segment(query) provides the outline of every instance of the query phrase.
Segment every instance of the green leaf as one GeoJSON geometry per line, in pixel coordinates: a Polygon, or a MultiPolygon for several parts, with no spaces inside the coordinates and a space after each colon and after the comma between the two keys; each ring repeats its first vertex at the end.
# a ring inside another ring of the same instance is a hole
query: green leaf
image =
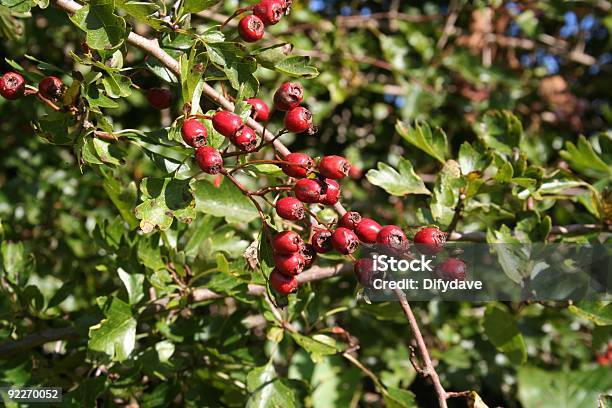
{"type": "Polygon", "coordinates": [[[30,9],[36,5],[36,2],[32,0],[1,0],[0,5],[4,6],[11,10],[11,12],[16,13],[26,13],[30,11],[30,9]]]}
{"type": "Polygon", "coordinates": [[[472,172],[478,171],[479,172],[483,171],[487,163],[486,156],[482,153],[478,151],[468,142],[464,142],[461,146],[459,151],[458,162],[460,166],[462,174],[466,175],[472,172]]]}
{"type": "Polygon", "coordinates": [[[425,194],[430,195],[431,193],[425,186],[422,180],[414,171],[411,162],[401,157],[399,162],[397,171],[387,164],[380,162],[377,164],[378,170],[372,169],[367,172],[366,176],[369,182],[382,188],[390,194],[397,196],[402,196],[408,194],[425,194]]]}
{"type": "Polygon", "coordinates": [[[145,277],[143,274],[133,273],[128,273],[123,269],[118,267],[117,272],[121,280],[125,286],[127,292],[130,305],[137,304],[144,296],[144,281],[145,277]]]}
{"type": "Polygon", "coordinates": [[[184,222],[190,223],[195,216],[195,205],[193,195],[190,189],[188,180],[180,180],[169,178],[147,178],[142,180],[140,190],[142,194],[143,202],[135,208],[135,216],[140,220],[140,228],[146,233],[150,232],[156,227],[162,230],[167,230],[171,225],[174,217],[184,222]]]}
{"type": "Polygon", "coordinates": [[[489,229],[487,232],[487,242],[490,244],[496,244],[491,246],[496,253],[499,262],[506,275],[515,283],[520,284],[523,280],[523,276],[529,276],[531,272],[529,265],[529,247],[525,245],[521,245],[520,241],[512,235],[512,231],[504,224],[499,230],[493,230],[489,229]]]}
{"type": "Polygon", "coordinates": [[[383,395],[383,397],[387,407],[394,408],[409,408],[418,407],[416,402],[415,395],[410,391],[392,387],[386,389],[388,393],[383,395]]]}
{"type": "Polygon", "coordinates": [[[241,89],[241,86],[245,87],[244,92],[245,97],[252,97],[257,94],[259,87],[259,82],[253,73],[257,70],[257,61],[252,57],[244,57],[241,49],[234,43],[218,43],[210,44],[206,43],[205,46],[211,62],[224,72],[232,87],[237,91],[241,89]]]}
{"type": "Polygon", "coordinates": [[[265,67],[270,69],[274,69],[276,64],[281,62],[286,59],[289,54],[290,54],[293,47],[290,43],[281,43],[270,46],[258,49],[252,52],[251,55],[255,57],[260,64],[265,67]]]}
{"type": "Polygon", "coordinates": [[[453,160],[448,160],[439,174],[434,186],[433,197],[430,204],[430,209],[435,222],[443,225],[447,225],[451,223],[454,214],[454,210],[458,202],[459,196],[459,188],[463,186],[463,181],[461,177],[461,172],[459,164],[453,160]]]}
{"type": "Polygon", "coordinates": [[[475,126],[476,132],[486,146],[500,152],[504,153],[508,155],[512,154],[513,148],[518,148],[520,144],[523,132],[522,125],[518,118],[508,111],[491,111],[486,113],[482,119],[475,126]]]}
{"type": "Polygon", "coordinates": [[[234,222],[247,223],[255,219],[259,216],[257,210],[253,204],[236,186],[224,179],[220,185],[216,187],[210,182],[206,180],[199,180],[191,183],[195,193],[196,207],[196,211],[212,215],[216,217],[223,217],[229,222],[234,222]]]}
{"type": "Polygon", "coordinates": [[[582,301],[574,305],[570,305],[568,308],[571,312],[592,322],[599,326],[608,326],[612,325],[612,303],[608,302],[582,301]]]}
{"type": "Polygon", "coordinates": [[[247,385],[247,389],[250,394],[246,406],[249,408],[289,408],[297,406],[295,391],[290,387],[288,383],[279,378],[272,363],[269,363],[264,366],[253,368],[247,375],[246,381],[247,385]]]}
{"type": "MultiPolygon", "coordinates": [[[[582,134],[578,139],[577,146],[567,140],[565,145],[566,150],[560,152],[560,155],[569,162],[571,167],[575,170],[587,176],[597,178],[612,176],[612,163],[606,163],[595,151],[593,147],[582,134]]],[[[606,135],[602,135],[602,137],[610,137],[606,135]]]]}
{"type": "Polygon", "coordinates": [[[527,359],[527,355],[526,346],[523,337],[519,331],[513,315],[508,312],[506,308],[495,304],[490,304],[487,308],[483,325],[485,333],[491,342],[497,349],[505,354],[513,364],[523,364],[527,359]]]}
{"type": "Polygon", "coordinates": [[[305,350],[308,352],[311,358],[314,363],[319,363],[323,360],[323,356],[336,354],[339,350],[335,340],[328,336],[320,334],[310,337],[302,335],[298,333],[291,333],[292,338],[305,350]]]}
{"type": "Polygon", "coordinates": [[[320,74],[316,67],[309,65],[310,57],[304,56],[292,56],[284,59],[274,65],[275,70],[289,76],[294,77],[309,79],[315,78],[320,74]]]}
{"type": "Polygon", "coordinates": [[[415,122],[414,126],[408,126],[399,121],[396,124],[396,130],[400,135],[403,138],[411,144],[433,157],[441,163],[444,164],[448,153],[448,144],[446,135],[442,129],[438,127],[431,128],[426,122],[415,122]]]}
{"type": "Polygon", "coordinates": [[[28,271],[26,267],[28,263],[28,259],[26,255],[24,246],[22,242],[15,242],[3,241],[0,248],[2,257],[2,268],[3,266],[2,274],[12,283],[18,285],[23,284],[27,281],[28,271]]]}
{"type": "Polygon", "coordinates": [[[139,1],[125,0],[115,0],[116,7],[117,7],[123,10],[136,20],[143,23],[156,30],[161,30],[164,26],[163,21],[153,17],[159,10],[160,8],[158,4],[139,1]]]}
{"type": "Polygon", "coordinates": [[[131,95],[132,91],[132,83],[129,77],[122,75],[116,72],[109,70],[106,71],[102,81],[106,94],[110,97],[115,99],[123,97],[127,97],[131,95]]]}
{"type": "Polygon", "coordinates": [[[134,208],[137,198],[136,186],[134,182],[130,182],[127,186],[122,186],[119,181],[109,174],[105,173],[105,177],[102,186],[113,203],[119,212],[124,221],[127,222],[130,228],[134,228],[138,225],[138,221],[134,215],[134,208]]]}
{"type": "Polygon", "coordinates": [[[128,358],[135,346],[136,332],[136,327],[137,323],[128,304],[115,297],[110,298],[98,298],[98,301],[101,305],[105,318],[97,324],[89,328],[89,337],[88,348],[90,351],[103,353],[115,361],[122,361],[128,358]]]}
{"type": "Polygon", "coordinates": [[[185,0],[183,10],[186,13],[197,13],[207,9],[215,5],[221,1],[219,0],[185,0]]]}
{"type": "Polygon", "coordinates": [[[126,23],[124,19],[114,14],[114,0],[91,0],[90,2],[79,9],[69,18],[82,30],[86,32],[87,36],[87,43],[90,47],[98,50],[113,49],[119,47],[123,42],[127,35],[126,28],[126,23]]]}

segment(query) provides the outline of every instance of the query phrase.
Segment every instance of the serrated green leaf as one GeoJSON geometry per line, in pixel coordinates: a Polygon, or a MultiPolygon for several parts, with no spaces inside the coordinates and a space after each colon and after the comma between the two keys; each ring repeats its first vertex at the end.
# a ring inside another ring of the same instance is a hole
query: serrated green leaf
{"type": "Polygon", "coordinates": [[[246,381],[248,390],[250,394],[246,406],[249,408],[291,408],[297,406],[295,391],[290,388],[287,383],[278,377],[273,364],[269,363],[264,366],[253,368],[247,375],[246,381]]]}
{"type": "Polygon", "coordinates": [[[377,164],[378,170],[373,169],[368,171],[366,177],[370,183],[380,187],[392,195],[399,196],[410,194],[425,194],[430,195],[431,193],[425,186],[421,178],[415,173],[411,163],[402,157],[399,162],[397,171],[387,164],[380,162],[377,164]]]}
{"type": "Polygon", "coordinates": [[[612,325],[612,303],[606,302],[582,301],[574,305],[570,305],[568,308],[571,312],[592,322],[599,326],[608,326],[612,325]]]}
{"type": "Polygon", "coordinates": [[[90,2],[79,9],[69,18],[82,30],[87,33],[87,43],[90,47],[98,50],[113,49],[119,47],[123,42],[127,36],[126,23],[124,19],[114,14],[114,9],[115,5],[114,0],[91,0],[90,2]]]}
{"type": "Polygon", "coordinates": [[[274,67],[276,71],[283,73],[289,76],[308,79],[316,78],[319,74],[319,72],[316,67],[309,65],[310,58],[305,56],[290,56],[274,64],[274,67]]]}
{"type": "Polygon", "coordinates": [[[130,305],[137,304],[144,296],[144,280],[145,276],[143,274],[135,273],[128,273],[121,267],[116,270],[127,291],[130,305]]]}
{"type": "Polygon", "coordinates": [[[480,138],[486,146],[508,155],[512,154],[513,149],[520,146],[523,131],[521,121],[509,111],[490,111],[485,114],[481,121],[475,125],[475,129],[480,138]]]}
{"type": "Polygon", "coordinates": [[[143,202],[135,208],[135,213],[136,217],[141,220],[139,225],[144,232],[150,232],[156,227],[162,230],[170,228],[174,217],[184,222],[190,223],[195,216],[195,204],[193,195],[190,189],[188,180],[181,180],[169,178],[162,179],[158,178],[147,178],[142,180],[140,188],[142,194],[143,202]]]}
{"type": "Polygon", "coordinates": [[[128,304],[115,297],[106,300],[102,306],[105,317],[101,322],[89,328],[89,334],[88,351],[103,353],[109,358],[115,361],[123,361],[129,357],[135,347],[136,331],[136,327],[137,323],[128,304]]]}
{"type": "Polygon", "coordinates": [[[396,130],[400,135],[403,138],[411,144],[433,157],[441,163],[444,164],[448,153],[448,144],[446,135],[442,129],[438,127],[431,128],[427,122],[415,122],[414,126],[408,126],[399,121],[396,124],[396,130]]]}
{"type": "MultiPolygon", "coordinates": [[[[577,145],[569,141],[565,143],[566,150],[560,152],[560,155],[569,162],[571,167],[582,174],[591,177],[599,178],[602,177],[612,177],[612,163],[606,163],[595,151],[593,147],[582,134],[578,139],[577,145]]],[[[608,137],[610,136],[604,135],[601,137],[608,137]]]]}
{"type": "Polygon", "coordinates": [[[223,217],[229,222],[234,222],[247,223],[257,218],[259,214],[251,201],[236,187],[225,179],[217,188],[210,182],[206,180],[200,180],[192,182],[192,186],[195,192],[196,206],[196,211],[212,215],[216,217],[223,217]]]}
{"type": "Polygon", "coordinates": [[[527,359],[527,355],[526,346],[523,337],[519,331],[514,317],[502,306],[494,304],[490,304],[487,308],[483,325],[485,333],[493,345],[507,356],[513,364],[523,364],[527,359]]]}

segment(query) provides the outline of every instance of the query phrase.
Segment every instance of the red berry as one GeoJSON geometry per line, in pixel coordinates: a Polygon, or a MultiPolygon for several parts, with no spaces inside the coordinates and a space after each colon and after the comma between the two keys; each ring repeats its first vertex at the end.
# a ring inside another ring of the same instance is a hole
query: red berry
{"type": "Polygon", "coordinates": [[[353,230],[355,229],[357,225],[361,222],[362,218],[360,214],[357,212],[353,211],[349,211],[344,214],[341,218],[338,224],[339,226],[353,230]]]}
{"type": "Polygon", "coordinates": [[[40,81],[39,86],[39,93],[44,97],[51,100],[58,100],[62,96],[63,92],[63,85],[62,81],[58,78],[54,76],[47,76],[40,81]]]}
{"type": "Polygon", "coordinates": [[[303,153],[291,153],[285,157],[284,160],[285,161],[293,164],[285,164],[281,166],[283,172],[287,175],[291,177],[298,178],[302,178],[307,176],[314,166],[314,162],[312,158],[308,155],[303,153]]]}
{"type": "Polygon", "coordinates": [[[443,250],[446,239],[446,234],[438,229],[437,227],[427,227],[420,230],[415,234],[414,238],[414,242],[416,247],[418,251],[424,254],[433,255],[443,250]]]}
{"type": "Polygon", "coordinates": [[[607,366],[611,361],[607,355],[599,354],[597,355],[596,356],[596,360],[599,365],[603,366],[607,366]]]}
{"type": "Polygon", "coordinates": [[[351,167],[350,163],[344,158],[340,156],[333,155],[323,157],[320,162],[318,168],[319,171],[324,177],[334,179],[339,179],[343,178],[348,175],[351,167]]]}
{"type": "Polygon", "coordinates": [[[453,280],[458,280],[462,281],[466,279],[467,272],[467,268],[465,263],[461,260],[457,258],[448,258],[445,262],[438,266],[436,270],[441,279],[452,281],[453,280]]]}
{"type": "Polygon", "coordinates": [[[319,203],[326,205],[332,205],[336,204],[339,200],[340,192],[341,192],[339,184],[335,180],[331,179],[325,179],[324,193],[321,197],[319,203]]]}
{"type": "Polygon", "coordinates": [[[277,292],[282,295],[287,295],[296,291],[298,286],[298,282],[296,276],[285,276],[275,268],[271,273],[269,277],[271,287],[277,292]]]}
{"type": "Polygon", "coordinates": [[[403,231],[400,227],[393,225],[389,225],[382,227],[377,236],[376,242],[391,248],[395,250],[402,251],[408,249],[408,240],[403,231]]]}
{"type": "Polygon", "coordinates": [[[284,121],[284,125],[287,130],[294,133],[302,133],[309,130],[313,129],[312,119],[312,115],[310,111],[306,108],[302,107],[297,107],[287,112],[284,121]]]}
{"type": "Polygon", "coordinates": [[[331,240],[332,236],[332,231],[325,229],[317,229],[314,233],[311,239],[312,246],[313,246],[316,252],[321,253],[327,253],[333,249],[331,240]]]}
{"type": "Polygon", "coordinates": [[[240,20],[238,28],[240,36],[244,41],[249,42],[255,42],[261,39],[265,34],[263,21],[259,17],[255,15],[249,15],[244,17],[240,20]]]}
{"type": "Polygon", "coordinates": [[[296,232],[292,231],[282,231],[273,238],[272,242],[272,246],[275,252],[282,254],[289,254],[294,253],[299,251],[303,245],[303,241],[300,236],[296,232]]]}
{"type": "Polygon", "coordinates": [[[274,102],[276,109],[283,111],[289,111],[299,106],[303,100],[304,92],[303,88],[300,83],[294,82],[285,82],[277,90],[274,95],[274,102]]]}
{"type": "Polygon", "coordinates": [[[305,178],[297,181],[294,187],[294,191],[296,198],[305,203],[315,203],[319,202],[321,195],[322,191],[322,187],[318,180],[310,179],[305,178]]]}
{"type": "Polygon", "coordinates": [[[358,238],[353,231],[347,228],[341,227],[335,230],[332,234],[331,242],[334,249],[342,254],[350,254],[356,251],[358,247],[359,243],[358,238]]]}
{"type": "Polygon", "coordinates": [[[355,232],[361,241],[365,243],[376,243],[378,234],[382,228],[381,225],[372,219],[368,218],[362,218],[355,228],[355,232]]]}
{"type": "Polygon", "coordinates": [[[305,266],[305,258],[300,252],[296,252],[291,254],[276,254],[274,257],[275,268],[280,272],[285,275],[291,276],[296,275],[302,272],[305,266]]]}
{"type": "Polygon", "coordinates": [[[25,80],[21,74],[14,72],[8,72],[0,77],[0,95],[6,99],[11,100],[15,100],[23,96],[25,92],[25,80]]]}
{"type": "Polygon", "coordinates": [[[261,122],[268,122],[270,115],[270,109],[266,103],[262,100],[258,98],[250,98],[245,101],[252,106],[252,111],[251,115],[256,121],[261,122]]]}
{"type": "Polygon", "coordinates": [[[276,211],[281,218],[294,221],[303,219],[305,216],[305,210],[303,204],[297,199],[293,197],[285,197],[278,200],[275,205],[276,211]]]}
{"type": "Polygon", "coordinates": [[[219,111],[214,114],[212,121],[214,129],[221,134],[226,137],[233,137],[235,134],[243,125],[242,119],[237,115],[231,112],[227,111],[219,111]]]}
{"type": "Polygon", "coordinates": [[[314,263],[315,262],[317,257],[317,253],[313,245],[306,243],[305,243],[300,250],[300,253],[304,256],[305,262],[305,267],[304,269],[310,268],[314,263]]]}
{"type": "Polygon", "coordinates": [[[219,151],[213,147],[207,146],[197,147],[195,157],[197,163],[201,169],[205,172],[209,174],[216,174],[220,172],[223,167],[223,160],[221,155],[219,151]]]}
{"type": "Polygon", "coordinates": [[[374,264],[372,259],[368,258],[363,258],[354,263],[354,272],[359,282],[363,286],[368,286],[370,283],[372,275],[374,271],[374,264]]]}
{"type": "Polygon", "coordinates": [[[148,101],[151,106],[157,109],[161,110],[169,108],[171,105],[172,98],[172,94],[170,90],[165,88],[152,88],[147,91],[146,96],[148,101]]]}
{"type": "Polygon", "coordinates": [[[199,120],[192,118],[184,121],[181,130],[182,135],[183,139],[189,146],[197,148],[205,145],[207,138],[207,131],[205,126],[199,120]]]}
{"type": "Polygon", "coordinates": [[[255,131],[251,128],[247,126],[242,126],[235,134],[231,139],[231,142],[242,151],[251,152],[257,148],[257,139],[255,131]]]}
{"type": "Polygon", "coordinates": [[[261,19],[266,26],[271,25],[277,24],[281,19],[285,12],[285,0],[261,0],[258,4],[254,5],[253,14],[261,19]]]}

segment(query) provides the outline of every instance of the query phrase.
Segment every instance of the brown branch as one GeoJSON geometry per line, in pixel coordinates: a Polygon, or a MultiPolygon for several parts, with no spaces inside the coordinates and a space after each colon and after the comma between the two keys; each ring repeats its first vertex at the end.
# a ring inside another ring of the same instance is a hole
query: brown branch
{"type": "Polygon", "coordinates": [[[31,349],[53,341],[65,340],[76,337],[77,333],[73,327],[69,326],[67,327],[46,329],[17,340],[0,343],[0,360],[8,358],[31,349]]]}

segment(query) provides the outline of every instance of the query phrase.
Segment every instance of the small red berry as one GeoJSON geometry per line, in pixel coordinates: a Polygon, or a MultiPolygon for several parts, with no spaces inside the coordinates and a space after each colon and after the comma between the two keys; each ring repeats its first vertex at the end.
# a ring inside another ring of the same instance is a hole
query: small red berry
{"type": "Polygon", "coordinates": [[[276,254],[274,257],[275,268],[280,272],[284,274],[289,276],[298,274],[302,272],[305,266],[306,261],[303,255],[299,251],[291,254],[276,254]]]}
{"type": "Polygon", "coordinates": [[[271,287],[277,292],[282,295],[287,295],[296,291],[297,291],[298,283],[296,276],[285,276],[275,268],[271,273],[269,277],[271,287]]]}
{"type": "Polygon", "coordinates": [[[393,225],[389,225],[382,227],[377,236],[376,242],[391,248],[395,250],[402,251],[408,249],[408,240],[403,231],[400,227],[393,225]]]}
{"type": "Polygon", "coordinates": [[[11,100],[15,100],[23,96],[25,92],[25,81],[24,77],[20,74],[15,72],[7,72],[0,77],[0,95],[6,99],[11,100]]]}
{"type": "Polygon", "coordinates": [[[331,240],[332,236],[332,231],[325,229],[317,229],[314,233],[311,239],[312,246],[313,246],[316,252],[321,253],[327,253],[333,249],[331,240]]]}
{"type": "Polygon", "coordinates": [[[324,193],[321,197],[319,203],[326,205],[335,205],[339,200],[341,190],[339,184],[335,180],[331,179],[325,179],[324,193]]]}
{"type": "Polygon", "coordinates": [[[209,174],[216,174],[220,172],[223,167],[223,160],[221,155],[219,151],[213,147],[207,146],[197,147],[195,157],[197,163],[201,169],[205,172],[209,174]]]}
{"type": "Polygon", "coordinates": [[[356,234],[362,242],[371,244],[376,243],[378,234],[382,228],[381,225],[372,219],[368,218],[362,218],[360,222],[356,225],[355,230],[356,234]]]}
{"type": "Polygon", "coordinates": [[[358,238],[353,231],[347,228],[341,227],[335,230],[332,234],[332,238],[331,239],[333,248],[340,253],[345,255],[350,254],[356,251],[359,245],[359,241],[358,238]]]}
{"type": "Polygon", "coordinates": [[[350,163],[343,157],[334,155],[323,157],[320,162],[318,168],[319,171],[324,177],[334,179],[339,179],[343,178],[348,175],[351,167],[350,163]]]}
{"type": "Polygon", "coordinates": [[[368,258],[363,258],[354,263],[354,272],[359,282],[363,286],[367,286],[370,284],[372,275],[374,271],[374,264],[372,259],[368,258]]]}
{"type": "Polygon", "coordinates": [[[214,129],[221,134],[226,137],[233,137],[235,134],[243,125],[242,119],[237,115],[231,112],[227,111],[219,111],[214,114],[212,121],[214,129]]]}
{"type": "Polygon", "coordinates": [[[314,165],[314,161],[309,155],[302,153],[291,153],[285,157],[284,160],[285,161],[293,164],[284,164],[281,166],[283,172],[287,175],[291,177],[298,178],[303,178],[307,176],[309,172],[313,169],[314,165]]]}
{"type": "Polygon", "coordinates": [[[251,117],[259,122],[268,122],[270,115],[270,109],[266,103],[262,100],[258,98],[250,98],[245,101],[252,106],[252,110],[251,117]]]}
{"type": "Polygon", "coordinates": [[[341,218],[338,224],[341,227],[347,228],[353,230],[355,229],[358,224],[362,221],[362,219],[361,215],[357,212],[353,211],[349,211],[344,214],[341,218]]]}
{"type": "Polygon", "coordinates": [[[189,146],[197,148],[205,145],[207,138],[207,131],[205,126],[198,120],[194,118],[184,120],[181,130],[182,135],[183,139],[189,146]]]}
{"type": "Polygon", "coordinates": [[[289,254],[294,253],[299,251],[303,245],[303,241],[301,237],[296,232],[292,231],[282,231],[273,238],[272,243],[273,248],[276,253],[285,254],[289,254]]]}
{"type": "Polygon", "coordinates": [[[303,219],[305,216],[305,210],[303,204],[297,199],[293,197],[285,197],[280,199],[276,202],[275,207],[277,213],[281,218],[295,221],[303,219]]]}
{"type": "Polygon", "coordinates": [[[253,14],[260,18],[266,26],[271,25],[277,24],[281,19],[285,12],[286,5],[284,0],[261,0],[258,4],[254,5],[253,14]]]}
{"type": "Polygon", "coordinates": [[[251,128],[245,125],[240,128],[231,138],[231,142],[242,151],[251,152],[257,148],[257,139],[255,131],[251,128]]]}
{"type": "Polygon", "coordinates": [[[304,269],[310,268],[314,263],[315,262],[317,257],[317,253],[313,245],[306,243],[305,243],[300,250],[300,252],[303,256],[305,260],[305,265],[304,269]]]}
{"type": "Polygon", "coordinates": [[[416,247],[418,251],[424,254],[431,255],[438,253],[443,250],[446,239],[446,234],[438,229],[437,227],[427,227],[420,230],[415,234],[414,238],[414,242],[416,247]]]}
{"type": "Polygon", "coordinates": [[[277,110],[284,111],[289,111],[299,106],[303,100],[304,92],[303,88],[300,83],[294,82],[285,82],[277,90],[274,95],[274,103],[277,110]]]}
{"type": "Polygon", "coordinates": [[[312,116],[311,112],[307,108],[301,107],[297,107],[287,112],[284,121],[284,125],[287,130],[294,133],[302,133],[313,129],[312,116]]]}
{"type": "Polygon", "coordinates": [[[437,273],[442,279],[450,281],[454,280],[465,281],[467,273],[467,268],[465,263],[461,260],[457,258],[450,258],[436,268],[437,273]]]}
{"type": "Polygon", "coordinates": [[[596,356],[596,360],[598,364],[602,366],[606,366],[610,364],[611,362],[611,360],[607,355],[603,354],[597,354],[596,356]]]}
{"type": "Polygon", "coordinates": [[[318,180],[310,179],[305,178],[297,181],[294,187],[294,191],[296,198],[305,203],[315,203],[319,202],[321,195],[322,191],[322,187],[318,180]]]}
{"type": "Polygon", "coordinates": [[[240,20],[238,28],[240,36],[244,41],[249,42],[255,42],[263,38],[264,34],[265,34],[263,21],[256,15],[249,15],[244,17],[240,20]]]}
{"type": "Polygon", "coordinates": [[[161,110],[169,108],[171,105],[172,98],[172,94],[170,90],[165,88],[152,88],[147,91],[146,96],[148,101],[151,106],[157,109],[161,110]]]}
{"type": "Polygon", "coordinates": [[[53,101],[58,100],[62,96],[63,92],[63,85],[62,81],[58,78],[54,76],[47,76],[40,81],[39,86],[39,93],[44,97],[53,101]]]}

